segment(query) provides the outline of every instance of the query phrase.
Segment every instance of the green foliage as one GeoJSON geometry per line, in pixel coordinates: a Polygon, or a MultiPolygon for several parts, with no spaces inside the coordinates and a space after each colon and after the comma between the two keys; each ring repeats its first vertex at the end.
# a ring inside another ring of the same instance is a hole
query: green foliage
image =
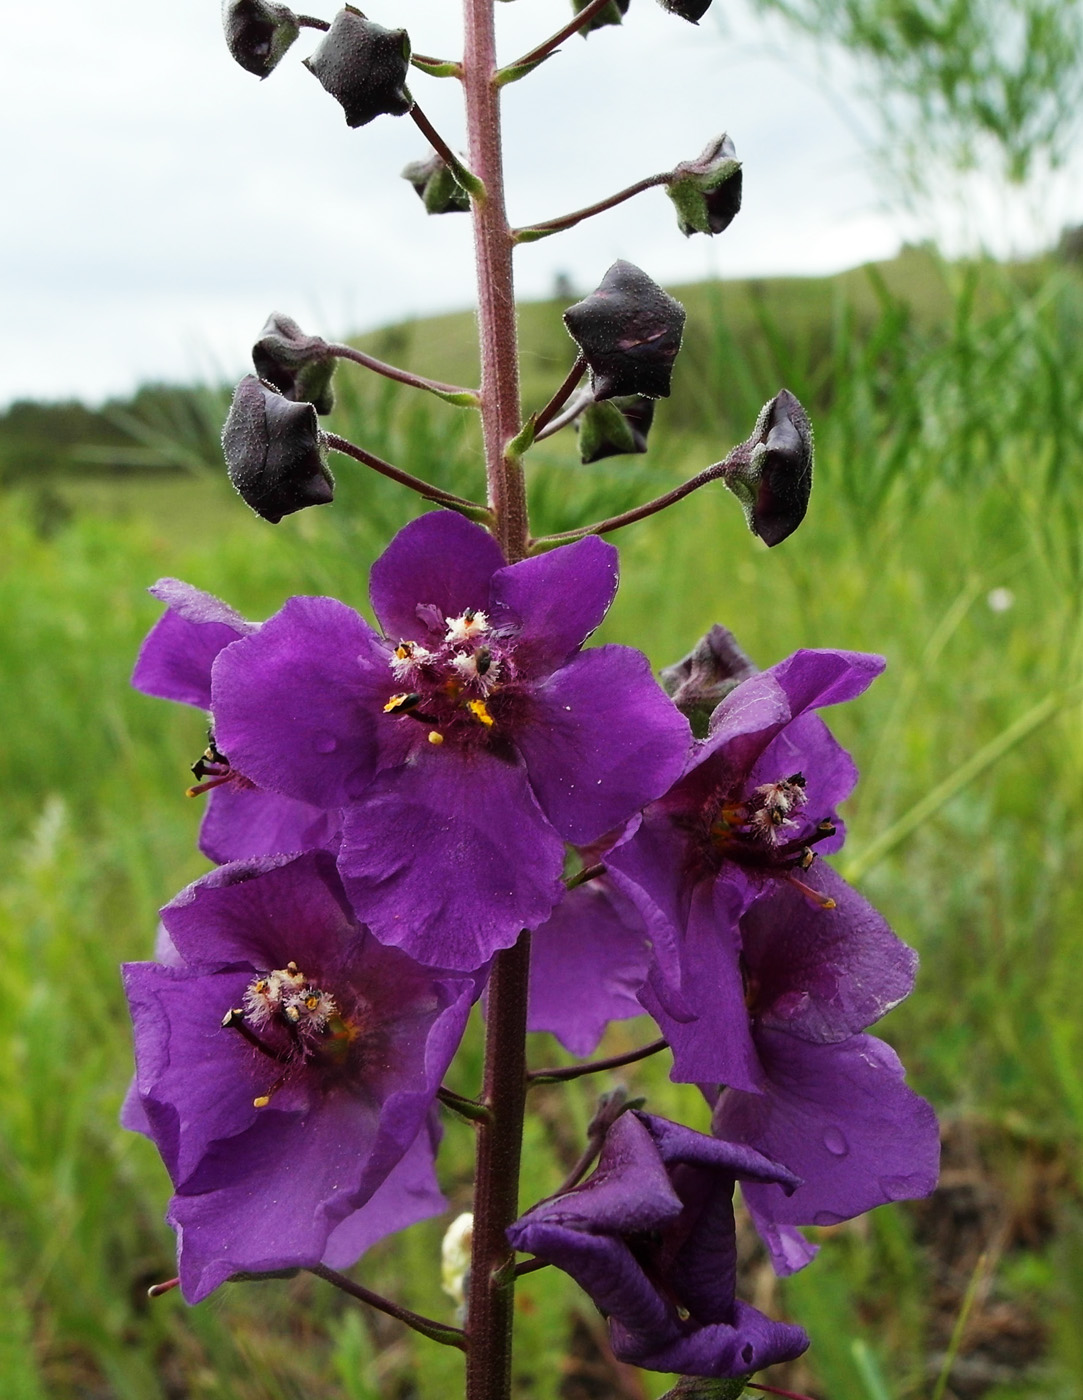
{"type": "Polygon", "coordinates": [[[963,169],[975,165],[992,145],[1009,180],[1022,181],[1044,161],[1057,166],[1066,156],[1076,131],[1083,88],[1083,9],[1076,0],[841,0],[754,0],[760,11],[773,11],[817,39],[839,45],[860,60],[896,138],[907,142],[915,176],[921,181],[922,167],[941,159],[963,169]]]}
{"type": "MultiPolygon", "coordinates": [[[[602,637],[643,647],[658,667],[677,659],[715,620],[729,623],[761,666],[807,644],[886,651],[890,668],[865,699],[830,718],[862,768],[844,860],[865,868],[861,885],[923,956],[918,992],[886,1024],[921,1090],[982,1145],[977,1197],[1002,1203],[981,1220],[989,1255],[954,1365],[973,1375],[999,1317],[1044,1316],[1042,1393],[1068,1400],[1083,1382],[1078,1313],[1083,1252],[1078,1196],[1083,1184],[1083,1041],[1075,980],[1083,951],[1080,684],[1083,673],[1081,284],[1066,273],[943,268],[914,254],[906,270],[830,284],[704,290],[689,296],[688,399],[662,405],[648,454],[581,467],[568,432],[527,454],[537,529],[562,529],[582,510],[601,517],[655,494],[720,456],[782,382],[809,401],[818,435],[817,481],[807,522],[771,554],[749,536],[728,494],[711,488],[620,536],[624,582],[602,637]],[[1048,697],[1059,698],[1042,721],[977,772],[971,761],[1048,697]],[[955,774],[942,803],[918,806],[955,774]],[[708,330],[695,328],[712,304],[722,313],[708,330]],[[726,421],[706,438],[707,412],[726,421]]],[[[202,716],[132,693],[126,682],[140,640],[160,610],[142,589],[164,573],[186,578],[262,618],[292,592],[334,592],[363,609],[369,561],[419,503],[391,483],[338,459],[338,503],[268,526],[250,514],[220,477],[165,472],[122,481],[60,481],[62,510],[46,528],[31,491],[5,493],[0,520],[0,733],[0,830],[8,874],[0,893],[0,953],[8,989],[0,1030],[0,1393],[17,1397],[326,1397],[330,1400],[435,1400],[461,1393],[460,1360],[308,1279],[227,1288],[194,1310],[173,1294],[149,1304],[145,1286],[173,1274],[172,1236],[160,1220],[169,1186],[152,1147],[115,1127],[131,1064],[116,962],[149,955],[157,907],[204,867],[193,846],[199,806],[181,796],[204,740],[202,716]]],[[[817,1234],[822,1258],[780,1289],[754,1261],[747,1279],[759,1303],[787,1309],[814,1333],[808,1367],[776,1383],[849,1400],[908,1400],[936,1384],[976,1257],[959,1253],[950,1182],[938,1206],[885,1208],[861,1223],[817,1234]]],[[[341,373],[334,429],[451,490],[479,493],[483,474],[473,416],[381,382],[341,373]]],[[[560,1400],[568,1338],[594,1336],[590,1307],[567,1279],[548,1268],[521,1283],[517,1396],[560,1400]]],[[[538,1088],[525,1151],[524,1204],[547,1193],[574,1159],[600,1082],[538,1088]]],[[[452,1320],[439,1288],[438,1242],[449,1215],[369,1252],[357,1276],[422,1312],[452,1320]]],[[[528,402],[542,402],[565,371],[571,343],[545,341],[541,309],[527,308],[528,402]]],[[[705,1127],[706,1108],[693,1087],[668,1085],[660,1060],[624,1072],[653,1108],[705,1127]]],[[[469,1206],[472,1129],[449,1118],[440,1162],[454,1214],[469,1206]]],[[[451,1087],[474,1093],[481,1066],[476,1025],[451,1087]]],[[[1034,1381],[1012,1368],[995,1376],[1000,1400],[1034,1394],[1034,1381]]],[[[615,1027],[606,1049],[619,1054],[650,1034],[638,1024],[615,1027]]],[[[417,355],[464,358],[416,327],[417,355]]],[[[565,1059],[548,1039],[530,1048],[535,1065],[565,1059]]],[[[207,439],[196,417],[181,450],[207,439]]],[[[661,1395],[672,1382],[655,1376],[644,1394],[661,1395]]]]}

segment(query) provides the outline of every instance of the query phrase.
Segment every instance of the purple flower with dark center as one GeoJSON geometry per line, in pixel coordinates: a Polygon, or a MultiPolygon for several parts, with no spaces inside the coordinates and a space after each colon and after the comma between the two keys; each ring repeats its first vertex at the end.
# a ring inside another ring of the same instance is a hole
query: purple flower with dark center
{"type": "Polygon", "coordinates": [[[629,1111],[619,1118],[606,1135],[597,1168],[586,1181],[533,1207],[507,1231],[511,1244],[565,1270],[583,1287],[607,1317],[612,1348],[618,1359],[649,1369],[712,1377],[744,1377],[762,1368],[800,1355],[809,1345],[803,1329],[773,1321],[735,1297],[737,1255],[732,1199],[735,1181],[756,1182],[787,1192],[799,1183],[789,1171],[747,1147],[718,1140],[654,1116],[629,1111]]]}
{"type": "MultiPolygon", "coordinates": [[[[884,948],[898,944],[873,909],[815,862],[815,850],[836,850],[843,837],[836,807],[849,793],[856,779],[855,766],[811,709],[859,695],[882,668],[881,658],[834,651],[803,651],[735,686],[714,712],[708,737],[697,745],[682,778],[663,798],[649,805],[632,837],[606,857],[612,876],[639,905],[652,936],[655,960],[646,1008],[701,1031],[694,1055],[690,1043],[678,1050],[675,1074],[693,1080],[712,1079],[754,1091],[760,1078],[751,1044],[740,963],[739,919],[755,900],[780,887],[800,894],[813,912],[831,916],[829,940],[845,942],[848,925],[855,918],[875,925],[884,948]],[[845,898],[847,909],[837,909],[837,897],[845,898]]],[[[884,1008],[906,992],[895,989],[883,995],[884,1008]]]]}
{"type": "Polygon", "coordinates": [[[135,1030],[137,1104],[129,1104],[128,1121],[154,1138],[175,1187],[167,1219],[177,1229],[181,1286],[187,1301],[197,1302],[234,1274],[272,1272],[324,1262],[341,1268],[374,1240],[440,1208],[432,1172],[432,1111],[438,1087],[461,1037],[477,988],[474,981],[421,968],[405,955],[378,943],[354,919],[328,852],[224,865],[186,889],[162,912],[164,926],[175,953],[167,964],[135,962],[123,969],[135,1030]]]}
{"type": "MultiPolygon", "coordinates": [[[[259,789],[220,752],[212,732],[206,751],[191,767],[197,783],[188,791],[193,795],[211,792],[200,833],[200,850],[215,863],[335,845],[340,816],[285,796],[259,789]]],[[[225,646],[258,630],[258,624],[247,621],[221,600],[175,579],[162,579],[149,590],[168,607],[143,644],[132,677],[132,684],[143,693],[192,705],[206,712],[211,709],[211,671],[215,658],[225,646]]]]}
{"type": "Polygon", "coordinates": [[[474,969],[548,917],[562,892],[563,843],[589,844],[668,788],[682,767],[690,738],[687,723],[657,685],[642,654],[618,645],[580,650],[610,606],[617,583],[617,551],[595,537],[507,566],[493,537],[458,515],[439,512],[423,516],[401,531],[372,569],[371,598],[383,637],[344,604],[328,598],[295,598],[257,631],[224,648],[214,663],[212,689],[216,743],[253,783],[323,810],[344,809],[339,868],[358,915],[383,943],[402,947],[428,965],[474,969]]]}

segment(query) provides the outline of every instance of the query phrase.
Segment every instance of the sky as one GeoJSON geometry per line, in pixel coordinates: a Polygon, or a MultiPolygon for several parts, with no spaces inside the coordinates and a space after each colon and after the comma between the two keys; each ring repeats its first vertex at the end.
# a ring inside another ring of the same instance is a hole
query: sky
{"type": "MultiPolygon", "coordinates": [[[[466,216],[429,217],[399,171],[429,149],[411,119],[385,116],[351,132],[339,107],[300,62],[320,39],[307,29],[273,75],[261,82],[235,65],[224,46],[217,0],[55,0],[41,6],[7,2],[0,68],[0,127],[7,197],[0,215],[0,407],[17,398],[102,400],[148,381],[231,380],[247,371],[250,346],[272,309],[329,338],[473,303],[473,256],[466,216]]],[[[875,180],[869,112],[852,94],[844,66],[827,79],[812,47],[781,40],[730,4],[695,28],[647,0],[633,0],[625,24],[571,39],[528,79],[507,89],[504,108],[509,210],[514,224],[542,220],[595,201],[649,174],[696,156],[713,136],[728,130],[745,165],[745,204],[736,222],[719,238],[682,238],[665,192],[654,190],[569,232],[519,249],[515,271],[520,297],[550,296],[559,273],[585,294],[617,257],[628,258],[667,286],[712,277],[826,273],[891,255],[922,230],[875,180]]],[[[366,0],[370,19],[406,28],[418,52],[455,57],[462,51],[457,0],[366,0]]],[[[497,6],[501,61],[509,61],[561,26],[571,11],[566,0],[520,0],[497,6]]],[[[459,84],[413,73],[410,90],[450,145],[465,146],[459,84]]],[[[992,207],[983,217],[1003,246],[1017,237],[992,207]]],[[[334,9],[306,0],[305,9],[331,19],[334,9]]]]}

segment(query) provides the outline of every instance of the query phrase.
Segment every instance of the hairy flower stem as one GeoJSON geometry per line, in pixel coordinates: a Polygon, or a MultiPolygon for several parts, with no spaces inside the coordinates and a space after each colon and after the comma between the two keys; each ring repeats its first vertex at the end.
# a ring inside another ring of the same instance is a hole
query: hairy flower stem
{"type": "Polygon", "coordinates": [[[565,1082],[591,1074],[620,1067],[640,1061],[669,1047],[666,1038],[659,1038],[654,1041],[623,1054],[570,1066],[545,1068],[527,1072],[527,1079],[530,1086],[548,1083],[565,1082]]]}
{"type": "Polygon", "coordinates": [[[512,265],[513,243],[505,209],[498,88],[494,81],[496,62],[494,0],[464,0],[465,35],[463,73],[471,169],[485,186],[485,197],[473,201],[481,371],[481,415],[490,504],[496,519],[495,532],[510,564],[526,556],[529,536],[525,484],[520,460],[506,449],[521,427],[517,334],[512,265]]]}
{"type": "Polygon", "coordinates": [[[552,219],[512,230],[512,236],[516,243],[532,242],[573,227],[584,220],[611,209],[645,191],[670,182],[673,178],[673,172],[664,172],[647,177],[612,195],[591,205],[552,219]]]}
{"type": "Polygon", "coordinates": [[[472,1254],[467,1313],[467,1400],[510,1400],[515,1265],[505,1231],[518,1215],[518,1190],[526,1083],[525,1030],[531,937],[524,931],[515,947],[496,954],[488,989],[484,1101],[490,1112],[492,1121],[478,1124],[472,1254]]]}

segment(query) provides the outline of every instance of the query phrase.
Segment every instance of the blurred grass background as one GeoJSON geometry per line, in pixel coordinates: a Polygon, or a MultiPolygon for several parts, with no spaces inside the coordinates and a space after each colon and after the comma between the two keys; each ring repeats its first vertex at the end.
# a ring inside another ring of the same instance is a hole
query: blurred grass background
{"type": "MultiPolygon", "coordinates": [[[[915,1397],[1069,1400],[1083,1393],[1083,1023],[1075,975],[1083,965],[1083,521],[1083,274],[1068,262],[943,264],[927,249],[908,249],[897,261],[832,278],[684,287],[690,322],[671,400],[660,404],[649,454],[580,467],[569,431],[541,444],[528,458],[536,534],[603,517],[674,485],[748,435],[760,404],[784,384],[807,404],[817,433],[816,484],[806,524],[771,554],[746,533],[736,501],[713,488],[618,536],[624,581],[602,637],[642,647],[658,667],[679,658],[714,621],[726,622],[763,667],[802,645],[883,651],[890,667],[868,696],[828,717],[864,775],[847,813],[851,836],[838,861],[922,955],[918,992],[881,1027],[945,1122],[944,1185],[930,1202],[893,1206],[817,1236],[824,1248],[809,1271],[779,1286],[746,1237],[745,1295],[808,1326],[813,1350],[773,1381],[829,1400],[904,1400],[915,1397]]],[[[205,737],[200,715],[132,693],[127,680],[140,641],[160,610],[144,588],[163,574],[180,576],[261,619],[293,592],[332,592],[364,610],[369,563],[418,506],[404,491],[339,459],[336,505],[269,526],[251,516],[224,482],[217,439],[228,394],[154,389],[79,428],[69,410],[19,408],[0,421],[0,850],[0,954],[7,988],[0,1032],[0,1395],[7,1397],[434,1399],[461,1393],[460,1359],[308,1279],[228,1287],[194,1310],[173,1294],[150,1304],[145,1287],[174,1273],[171,1234],[161,1222],[169,1184],[151,1145],[117,1128],[131,1048],[116,964],[150,955],[156,909],[205,867],[193,844],[200,810],[181,795],[205,737]]],[[[619,1368],[606,1358],[589,1302],[550,1269],[522,1282],[517,1395],[545,1400],[658,1396],[666,1379],[619,1368]]],[[[333,428],[403,467],[469,496],[482,493],[481,451],[471,416],[343,367],[333,428]]],[[[605,1082],[539,1091],[525,1151],[524,1205],[552,1189],[605,1082]]],[[[450,1215],[371,1251],[356,1275],[424,1312],[451,1317],[438,1286],[438,1246],[450,1215]]],[[[438,378],[472,383],[472,320],[460,315],[370,335],[365,347],[438,378]]],[[[539,407],[567,370],[572,351],[553,302],[523,308],[524,401],[539,407]]],[[[654,1109],[705,1126],[702,1102],[652,1061],[623,1073],[654,1109]]],[[[455,1212],[470,1203],[470,1128],[448,1122],[442,1165],[455,1212]]],[[[476,1027],[453,1082],[474,1093],[480,1068],[476,1027]]],[[[650,1028],[630,1023],[610,1033],[613,1052],[638,1044],[650,1028]]],[[[561,1058],[554,1043],[537,1036],[535,1064],[561,1058]]]]}

